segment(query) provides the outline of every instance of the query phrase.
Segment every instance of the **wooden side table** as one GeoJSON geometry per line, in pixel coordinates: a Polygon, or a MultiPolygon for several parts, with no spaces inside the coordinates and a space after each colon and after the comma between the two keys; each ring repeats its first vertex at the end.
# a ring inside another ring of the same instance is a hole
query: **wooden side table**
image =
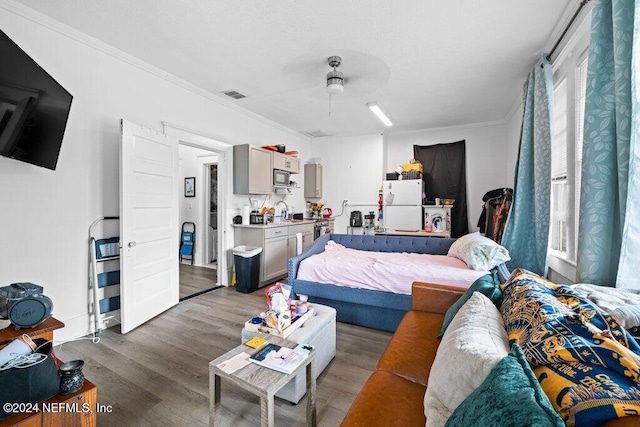
{"type": "Polygon", "coordinates": [[[15,326],[11,325],[4,329],[0,329],[0,348],[3,348],[15,339],[24,334],[29,335],[32,339],[39,338],[43,338],[53,342],[53,331],[64,327],[64,323],[52,317],[50,317],[40,324],[33,328],[15,330],[15,326]]]}
{"type": "MultiPolygon", "coordinates": [[[[210,426],[221,425],[221,412],[220,408],[221,392],[221,377],[259,397],[261,401],[261,427],[274,427],[274,394],[283,387],[297,375],[302,369],[306,369],[307,395],[307,425],[316,427],[316,380],[312,372],[312,367],[316,354],[316,349],[312,350],[302,364],[290,374],[286,374],[252,363],[230,374],[226,373],[216,366],[221,363],[240,353],[245,352],[252,354],[258,351],[245,345],[240,345],[209,363],[210,379],[209,389],[210,405],[210,426]]],[[[270,337],[269,342],[285,347],[293,348],[297,344],[280,338],[270,337]]]]}
{"type": "Polygon", "coordinates": [[[97,416],[96,412],[97,402],[97,387],[92,383],[85,379],[83,386],[80,390],[75,393],[68,395],[57,395],[38,405],[39,409],[37,412],[23,413],[16,414],[4,420],[0,421],[0,427],[18,426],[23,427],[34,427],[38,426],[57,427],[95,427],[97,424],[97,416]]]}
{"type": "MultiPolygon", "coordinates": [[[[39,404],[38,412],[19,413],[0,421],[0,427],[15,426],[27,427],[44,426],[50,427],[61,426],[95,427],[97,423],[97,387],[85,378],[83,387],[75,393],[68,395],[57,395],[39,404]]],[[[33,339],[43,338],[53,342],[53,331],[64,327],[64,323],[52,317],[34,328],[16,330],[13,324],[0,331],[0,348],[4,347],[18,337],[27,334],[33,339]]],[[[57,361],[59,367],[61,362],[57,361]]]]}

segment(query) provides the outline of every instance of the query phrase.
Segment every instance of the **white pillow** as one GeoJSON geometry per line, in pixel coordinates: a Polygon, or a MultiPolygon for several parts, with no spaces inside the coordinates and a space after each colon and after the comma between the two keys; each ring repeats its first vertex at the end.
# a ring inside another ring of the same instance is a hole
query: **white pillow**
{"type": "Polygon", "coordinates": [[[457,239],[451,246],[448,252],[448,256],[455,257],[465,262],[471,268],[475,270],[489,270],[502,263],[511,260],[507,249],[488,238],[483,236],[478,232],[474,232],[463,236],[457,239]]]}
{"type": "Polygon", "coordinates": [[[425,413],[427,420],[427,427],[437,427],[444,426],[447,420],[462,401],[481,384],[499,361],[506,357],[510,350],[508,338],[503,320],[499,311],[487,297],[475,291],[470,298],[460,309],[453,319],[446,331],[438,348],[436,356],[431,368],[424,400],[425,413]]]}

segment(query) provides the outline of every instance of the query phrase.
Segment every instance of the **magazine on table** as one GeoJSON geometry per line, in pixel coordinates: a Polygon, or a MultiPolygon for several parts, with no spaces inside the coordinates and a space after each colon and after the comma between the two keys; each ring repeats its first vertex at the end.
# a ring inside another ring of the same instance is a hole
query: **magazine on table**
{"type": "Polygon", "coordinates": [[[287,374],[292,373],[306,358],[312,346],[305,345],[299,345],[294,349],[279,346],[275,344],[270,343],[250,357],[250,361],[259,365],[287,374]]]}

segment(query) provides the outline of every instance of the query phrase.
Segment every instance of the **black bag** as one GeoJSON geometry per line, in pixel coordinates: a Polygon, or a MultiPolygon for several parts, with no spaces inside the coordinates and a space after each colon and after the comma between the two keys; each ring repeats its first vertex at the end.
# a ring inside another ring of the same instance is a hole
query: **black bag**
{"type": "Polygon", "coordinates": [[[18,368],[11,368],[6,370],[0,371],[0,406],[0,420],[4,419],[15,414],[15,412],[7,413],[4,407],[4,403],[40,403],[58,394],[60,386],[60,378],[57,365],[53,353],[53,344],[43,339],[37,339],[33,341],[38,345],[37,352],[47,355],[46,359],[38,364],[24,369],[18,368]]]}

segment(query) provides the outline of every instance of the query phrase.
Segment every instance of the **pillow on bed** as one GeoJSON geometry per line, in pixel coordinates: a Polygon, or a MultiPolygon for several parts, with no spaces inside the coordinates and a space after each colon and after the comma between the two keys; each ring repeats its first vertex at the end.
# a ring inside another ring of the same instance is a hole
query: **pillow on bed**
{"type": "Polygon", "coordinates": [[[425,413],[429,427],[443,426],[452,413],[477,387],[481,385],[489,373],[509,352],[509,341],[501,314],[491,301],[482,294],[475,292],[457,313],[446,332],[438,348],[430,372],[424,400],[425,413]]]}
{"type": "Polygon", "coordinates": [[[479,292],[491,300],[498,310],[499,310],[503,299],[497,272],[494,271],[477,279],[453,305],[449,308],[445,314],[441,331],[437,338],[441,338],[454,317],[463,305],[467,302],[474,292],[479,292]]]}
{"type": "Polygon", "coordinates": [[[471,268],[475,270],[489,270],[505,262],[511,260],[507,249],[493,241],[483,236],[478,232],[474,232],[463,236],[456,240],[451,246],[448,252],[448,256],[455,257],[465,262],[471,268]]]}

